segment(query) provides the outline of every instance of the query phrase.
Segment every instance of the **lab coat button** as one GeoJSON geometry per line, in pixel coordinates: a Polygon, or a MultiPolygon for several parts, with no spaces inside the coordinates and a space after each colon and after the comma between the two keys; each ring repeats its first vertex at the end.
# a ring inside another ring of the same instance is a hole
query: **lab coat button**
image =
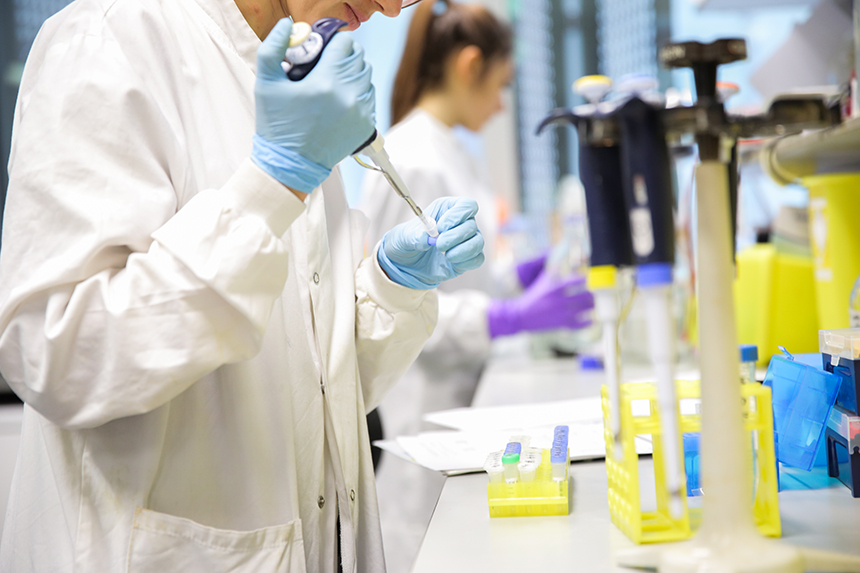
{"type": "Polygon", "coordinates": [[[324,507],[325,503],[325,499],[321,494],[318,499],[318,505],[321,510],[324,507]]]}
{"type": "Polygon", "coordinates": [[[355,501],[356,494],[354,489],[351,489],[350,492],[349,496],[351,501],[355,501]]]}
{"type": "Polygon", "coordinates": [[[315,284],[319,284],[320,280],[319,274],[318,273],[314,273],[313,278],[313,280],[315,284]]]}

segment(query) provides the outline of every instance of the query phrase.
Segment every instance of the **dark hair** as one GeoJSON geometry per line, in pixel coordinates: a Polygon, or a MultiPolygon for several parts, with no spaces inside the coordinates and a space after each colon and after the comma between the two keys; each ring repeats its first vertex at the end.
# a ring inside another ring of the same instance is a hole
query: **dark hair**
{"type": "Polygon", "coordinates": [[[475,46],[480,49],[484,59],[484,72],[488,70],[490,63],[510,56],[512,52],[512,33],[509,27],[482,6],[474,4],[462,4],[448,0],[425,0],[417,5],[410,24],[405,48],[394,83],[392,95],[392,126],[403,119],[415,106],[420,98],[427,90],[439,87],[444,79],[445,65],[451,55],[468,46],[475,46]]]}

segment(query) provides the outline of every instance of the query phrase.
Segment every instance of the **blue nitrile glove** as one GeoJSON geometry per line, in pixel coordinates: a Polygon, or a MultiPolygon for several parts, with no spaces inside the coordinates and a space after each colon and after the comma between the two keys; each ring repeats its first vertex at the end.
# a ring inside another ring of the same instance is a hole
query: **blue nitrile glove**
{"type": "Polygon", "coordinates": [[[411,221],[398,225],[386,233],[377,252],[379,264],[393,282],[412,288],[425,290],[435,288],[442,282],[479,267],[484,261],[483,249],[484,241],[474,217],[479,207],[474,200],[466,198],[444,197],[433,201],[425,212],[436,221],[439,233],[435,247],[428,243],[428,235],[417,217],[411,221]]]}
{"type": "Polygon", "coordinates": [[[353,41],[350,33],[338,32],[326,47],[316,66],[304,79],[295,82],[288,79],[281,66],[288,44],[293,22],[286,18],[279,21],[260,46],[257,53],[256,108],[256,130],[251,157],[258,166],[285,185],[302,192],[309,193],[327,178],[332,168],[368,139],[375,129],[375,94],[371,79],[371,66],[365,62],[363,49],[353,41]]]}

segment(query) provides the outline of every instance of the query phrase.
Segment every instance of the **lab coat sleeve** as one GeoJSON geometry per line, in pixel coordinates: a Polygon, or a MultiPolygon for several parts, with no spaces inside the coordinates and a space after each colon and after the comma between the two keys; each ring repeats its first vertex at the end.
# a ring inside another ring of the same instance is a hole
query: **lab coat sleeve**
{"type": "Polygon", "coordinates": [[[147,412],[163,405],[219,366],[249,358],[258,353],[274,301],[282,292],[287,272],[287,253],[280,237],[304,209],[304,203],[246,159],[221,189],[195,189],[184,164],[183,146],[201,143],[183,142],[181,127],[167,120],[163,101],[156,100],[111,37],[82,34],[52,47],[39,66],[26,72],[18,104],[0,268],[0,370],[15,392],[41,415],[64,428],[93,428],[114,419],[147,412]]]}
{"type": "Polygon", "coordinates": [[[356,290],[357,296],[356,319],[356,338],[358,363],[365,407],[369,413],[381,402],[384,395],[403,375],[416,358],[435,327],[438,312],[437,295],[434,290],[416,290],[399,285],[390,280],[379,265],[374,249],[373,256],[363,259],[356,272],[356,290]]]}

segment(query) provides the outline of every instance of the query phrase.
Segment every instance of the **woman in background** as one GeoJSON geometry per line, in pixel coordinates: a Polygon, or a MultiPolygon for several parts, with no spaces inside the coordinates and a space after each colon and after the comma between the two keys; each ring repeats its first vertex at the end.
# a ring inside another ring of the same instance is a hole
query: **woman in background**
{"type": "MultiPolygon", "coordinates": [[[[495,197],[482,168],[464,146],[455,130],[460,126],[477,133],[502,107],[502,93],[513,77],[512,30],[482,6],[441,0],[417,5],[392,93],[392,128],[386,136],[386,149],[419,206],[428,204],[435,199],[446,195],[475,198],[479,206],[477,219],[486,241],[485,255],[492,262],[498,227],[495,197]]],[[[439,288],[439,318],[436,330],[390,400],[382,404],[382,418],[391,435],[415,432],[422,413],[469,405],[494,337],[562,327],[577,329],[588,324],[586,313],[594,304],[580,276],[557,278],[543,271],[543,258],[520,265],[515,273],[489,265],[451,281],[439,288]],[[416,407],[404,407],[404,398],[419,402],[416,407]],[[520,295],[505,299],[501,296],[523,289],[520,295]]],[[[397,198],[381,174],[369,171],[363,185],[363,208],[371,220],[370,245],[394,224],[415,218],[405,202],[397,198]]]]}

